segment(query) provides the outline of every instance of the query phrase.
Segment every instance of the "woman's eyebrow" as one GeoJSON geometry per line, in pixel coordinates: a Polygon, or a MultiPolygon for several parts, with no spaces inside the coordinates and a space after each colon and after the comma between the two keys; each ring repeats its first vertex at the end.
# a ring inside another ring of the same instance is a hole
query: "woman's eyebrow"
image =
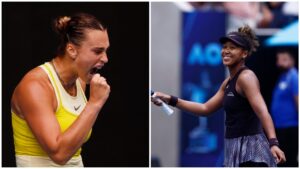
{"type": "Polygon", "coordinates": [[[105,51],[105,48],[103,47],[95,47],[90,50],[94,51],[105,51]]]}

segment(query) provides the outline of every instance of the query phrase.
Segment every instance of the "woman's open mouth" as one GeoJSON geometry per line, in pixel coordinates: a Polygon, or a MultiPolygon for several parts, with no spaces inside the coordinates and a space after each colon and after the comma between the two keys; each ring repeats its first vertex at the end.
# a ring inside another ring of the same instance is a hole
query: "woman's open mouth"
{"type": "Polygon", "coordinates": [[[90,71],[90,74],[93,75],[97,73],[98,73],[101,68],[94,67],[94,69],[93,67],[90,71]]]}

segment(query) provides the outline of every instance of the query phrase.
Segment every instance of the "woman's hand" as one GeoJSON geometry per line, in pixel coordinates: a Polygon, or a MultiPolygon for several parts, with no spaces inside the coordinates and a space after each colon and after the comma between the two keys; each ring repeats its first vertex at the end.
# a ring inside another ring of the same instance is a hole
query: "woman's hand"
{"type": "Polygon", "coordinates": [[[89,102],[90,102],[95,105],[99,105],[100,106],[104,104],[109,96],[110,90],[110,86],[107,84],[106,79],[99,74],[95,74],[92,78],[90,84],[90,97],[89,102]]]}
{"type": "Polygon", "coordinates": [[[151,100],[155,105],[160,106],[161,106],[162,102],[154,98],[158,98],[164,102],[168,104],[170,100],[171,96],[160,92],[156,92],[152,95],[151,100]]]}
{"type": "Polygon", "coordinates": [[[283,163],[287,160],[286,159],[284,152],[277,146],[275,145],[271,147],[271,152],[273,156],[276,160],[277,164],[279,163],[283,163]]]}

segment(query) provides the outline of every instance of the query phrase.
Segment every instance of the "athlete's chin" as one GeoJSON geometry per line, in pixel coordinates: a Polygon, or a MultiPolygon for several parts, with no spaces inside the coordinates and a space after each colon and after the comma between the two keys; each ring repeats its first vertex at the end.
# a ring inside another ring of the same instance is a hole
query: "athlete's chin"
{"type": "Polygon", "coordinates": [[[230,66],[232,64],[230,62],[224,61],[223,60],[223,65],[226,66],[230,66]]]}

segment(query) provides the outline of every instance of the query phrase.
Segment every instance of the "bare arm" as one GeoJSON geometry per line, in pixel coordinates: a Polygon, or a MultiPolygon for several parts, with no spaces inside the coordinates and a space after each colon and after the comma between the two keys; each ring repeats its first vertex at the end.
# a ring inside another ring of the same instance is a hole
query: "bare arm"
{"type": "MultiPolygon", "coordinates": [[[[225,86],[228,80],[227,78],[222,84],[216,94],[205,103],[204,104],[190,101],[184,100],[179,98],[176,107],[184,111],[189,112],[195,115],[200,116],[207,116],[214,112],[220,108],[222,107],[222,101],[223,99],[225,86]]],[[[170,95],[168,95],[163,93],[157,92],[157,97],[158,97],[164,101],[164,102],[169,103],[170,99],[170,95]]]]}
{"type": "Polygon", "coordinates": [[[263,98],[260,92],[260,90],[259,83],[257,78],[253,72],[249,70],[243,72],[242,73],[238,79],[237,83],[238,85],[241,89],[243,93],[248,100],[251,106],[258,117],[259,118],[266,133],[268,138],[276,138],[275,130],[274,127],[273,122],[269,113],[267,109],[267,107],[263,98]]]}
{"type": "MultiPolygon", "coordinates": [[[[248,100],[251,106],[261,122],[268,139],[275,138],[276,138],[275,129],[270,115],[267,109],[267,107],[263,98],[260,92],[259,82],[256,76],[252,71],[248,70],[242,72],[238,79],[237,84],[237,91],[240,87],[242,93],[248,100]]],[[[284,162],[285,160],[285,156],[283,152],[276,146],[272,146],[271,150],[274,157],[276,157],[278,162],[284,162]]]]}
{"type": "Polygon", "coordinates": [[[32,131],[43,149],[54,162],[63,165],[72,157],[81,146],[85,140],[97,117],[99,112],[102,108],[109,94],[110,89],[106,82],[98,76],[99,77],[94,76],[91,82],[91,96],[85,108],[71,126],[63,133],[62,133],[58,122],[55,115],[52,98],[53,94],[49,89],[47,82],[30,78],[25,79],[16,91],[16,99],[18,103],[19,110],[17,111],[21,112],[32,131]]]}

